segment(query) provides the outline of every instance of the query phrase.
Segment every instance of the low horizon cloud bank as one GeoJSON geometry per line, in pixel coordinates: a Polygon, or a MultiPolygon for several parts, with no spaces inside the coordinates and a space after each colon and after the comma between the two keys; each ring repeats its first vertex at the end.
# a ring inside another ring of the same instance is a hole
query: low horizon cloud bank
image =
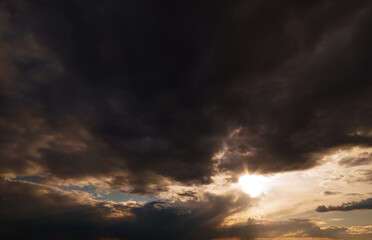
{"type": "Polygon", "coordinates": [[[338,206],[329,206],[327,207],[323,205],[318,206],[316,209],[317,212],[339,211],[344,211],[361,210],[372,209],[372,198],[367,198],[369,199],[365,199],[358,202],[354,201],[352,202],[344,203],[338,206]]]}

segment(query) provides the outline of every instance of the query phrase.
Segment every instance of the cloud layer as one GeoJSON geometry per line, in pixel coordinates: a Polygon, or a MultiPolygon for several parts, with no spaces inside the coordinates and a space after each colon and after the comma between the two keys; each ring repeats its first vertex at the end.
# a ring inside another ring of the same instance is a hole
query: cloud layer
{"type": "MultiPolygon", "coordinates": [[[[0,2],[0,154],[1,234],[16,239],[84,238],[89,239],[115,238],[130,239],[209,239],[221,237],[237,237],[243,239],[293,234],[293,227],[306,237],[348,236],[347,229],[339,228],[323,230],[309,219],[294,219],[282,222],[248,220],[246,224],[222,227],[225,218],[251,206],[253,200],[237,191],[219,193],[200,190],[216,183],[218,177],[223,176],[226,183],[236,182],[238,176],[247,171],[258,173],[276,173],[306,169],[317,166],[322,156],[335,150],[372,146],[372,72],[370,67],[372,52],[372,6],[370,1],[336,1],[286,2],[254,0],[158,1],[87,1],[8,0],[0,2]],[[130,202],[118,203],[94,199],[89,193],[62,190],[56,186],[84,186],[94,184],[108,191],[113,190],[155,198],[160,200],[144,204],[130,202]],[[36,177],[41,183],[30,183],[14,180],[27,176],[36,177]]],[[[342,159],[339,164],[350,168],[369,164],[371,154],[366,152],[355,158],[342,159]]],[[[337,208],[350,210],[371,203],[368,199],[340,206],[318,206],[317,211],[331,211],[337,208]]],[[[370,182],[370,169],[354,175],[350,182],[370,182]]],[[[338,191],[326,191],[324,195],[335,195],[338,191]]]]}
{"type": "Polygon", "coordinates": [[[358,236],[358,240],[370,236],[357,233],[350,235],[347,228],[319,228],[311,219],[292,219],[285,221],[257,221],[249,218],[246,223],[222,228],[220,225],[225,217],[246,207],[250,201],[246,194],[237,192],[221,195],[206,194],[200,201],[174,202],[153,202],[143,205],[133,203],[116,203],[109,201],[103,201],[93,200],[89,194],[76,191],[72,192],[64,191],[57,188],[19,181],[11,181],[2,179],[0,183],[1,197],[0,215],[2,216],[0,230],[4,239],[125,239],[129,240],[136,239],[203,239],[226,238],[252,239],[265,237],[270,238],[287,235],[294,237],[341,237],[346,239],[358,236]]]}
{"type": "Polygon", "coordinates": [[[110,175],[122,171],[135,175],[128,181],[142,191],[146,189],[135,176],[151,172],[153,176],[163,176],[184,182],[208,183],[214,172],[212,157],[222,151],[224,160],[219,168],[241,172],[245,164],[253,171],[272,172],[308,168],[317,163],[314,155],[331,148],[352,145],[371,145],[371,136],[367,133],[371,127],[370,120],[371,73],[367,67],[371,53],[369,28],[371,21],[369,4],[362,2],[342,4],[336,1],[283,5],[262,1],[249,1],[186,3],[124,2],[82,2],[66,1],[62,3],[45,1],[33,2],[9,1],[5,6],[8,29],[3,35],[9,39],[7,47],[12,50],[21,47],[29,54],[9,52],[9,57],[13,65],[3,71],[12,71],[17,83],[22,86],[12,95],[9,86],[3,90],[2,127],[6,133],[2,143],[6,147],[2,170],[24,173],[35,164],[58,178],[110,175]]]}

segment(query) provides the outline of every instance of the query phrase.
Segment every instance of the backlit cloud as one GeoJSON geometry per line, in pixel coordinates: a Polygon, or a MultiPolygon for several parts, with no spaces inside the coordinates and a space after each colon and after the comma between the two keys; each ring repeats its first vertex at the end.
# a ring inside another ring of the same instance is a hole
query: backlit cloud
{"type": "Polygon", "coordinates": [[[104,1],[4,0],[0,4],[0,232],[8,239],[184,239],[205,240],[223,238],[251,239],[264,238],[324,238],[367,239],[371,234],[362,217],[353,225],[327,219],[348,219],[348,215],[329,216],[333,211],[370,210],[370,201],[367,196],[372,182],[372,72],[370,67],[372,52],[372,4],[368,1],[347,1],[324,0],[298,3],[260,0],[152,1],[131,0],[121,1],[104,1]],[[265,184],[256,184],[248,179],[243,187],[237,183],[245,174],[258,175],[257,179],[266,179],[265,184]]]}

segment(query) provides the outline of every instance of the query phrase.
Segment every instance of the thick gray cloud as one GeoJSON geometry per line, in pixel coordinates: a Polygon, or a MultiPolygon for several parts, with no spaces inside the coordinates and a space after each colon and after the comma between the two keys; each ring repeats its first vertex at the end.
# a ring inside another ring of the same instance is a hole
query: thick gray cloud
{"type": "Polygon", "coordinates": [[[354,201],[352,202],[344,203],[338,206],[329,206],[327,207],[323,205],[318,206],[316,209],[317,212],[339,211],[343,211],[360,210],[372,209],[372,198],[367,199],[363,200],[362,200],[358,202],[354,201]]]}
{"type": "MultiPolygon", "coordinates": [[[[6,239],[53,239],[57,238],[66,239],[99,239],[103,237],[108,237],[124,239],[182,239],[194,231],[205,231],[205,229],[215,229],[227,215],[241,210],[249,204],[249,197],[245,194],[236,192],[228,195],[205,195],[202,201],[172,202],[152,202],[145,205],[116,203],[108,201],[101,201],[93,200],[87,193],[70,192],[61,190],[57,188],[43,185],[18,181],[11,181],[2,179],[0,183],[1,197],[0,217],[2,237],[6,239]]],[[[197,236],[193,239],[203,239],[197,236]]]]}
{"type": "MultiPolygon", "coordinates": [[[[153,202],[143,205],[133,203],[128,204],[94,200],[86,193],[64,191],[54,187],[20,181],[13,181],[2,179],[0,183],[1,196],[0,219],[0,230],[4,239],[129,239],[185,239],[206,240],[215,238],[234,237],[240,239],[271,238],[289,234],[306,237],[343,237],[352,239],[352,236],[347,233],[345,228],[319,228],[315,223],[308,219],[292,219],[285,221],[268,222],[249,219],[243,224],[224,227],[218,227],[227,215],[241,211],[251,202],[247,195],[237,192],[231,192],[225,195],[215,195],[207,194],[197,201],[173,202],[153,202]]],[[[365,235],[358,235],[362,240],[365,235]]]]}
{"type": "MultiPolygon", "coordinates": [[[[270,173],[312,168],[323,153],[334,149],[372,145],[372,120],[371,44],[372,6],[370,1],[319,1],[297,2],[222,0],[192,1],[96,1],[10,0],[0,2],[0,174],[8,178],[18,176],[35,176],[44,183],[84,181],[94,180],[108,185],[114,190],[154,196],[167,190],[170,184],[198,185],[210,183],[217,171],[229,171],[233,177],[242,173],[246,165],[250,171],[270,173]],[[218,165],[212,159],[218,151],[222,157],[218,165]]],[[[279,235],[292,224],[303,230],[310,228],[314,233],[325,232],[309,221],[265,224],[253,223],[228,229],[216,228],[225,216],[246,206],[249,199],[227,195],[196,197],[192,190],[176,196],[189,204],[187,208],[160,202],[139,206],[125,206],[91,200],[88,196],[77,197],[39,184],[28,184],[3,180],[1,184],[4,203],[1,208],[2,229],[9,237],[39,239],[53,237],[98,239],[102,237],[133,239],[177,239],[181,236],[191,239],[206,239],[223,236],[249,239],[259,236],[270,236],[270,230],[279,235]],[[133,217],[108,218],[107,215],[125,212],[133,217]]],[[[344,159],[339,163],[349,166],[367,164],[370,155],[356,159],[344,159]]],[[[349,181],[370,181],[371,172],[367,169],[349,181]]]]}
{"type": "Polygon", "coordinates": [[[6,147],[2,170],[26,174],[32,164],[36,164],[55,177],[63,179],[107,175],[113,176],[115,184],[132,184],[134,191],[144,192],[149,191],[145,183],[161,181],[151,177],[147,180],[135,179],[139,172],[144,176],[163,176],[187,183],[208,183],[214,172],[212,157],[226,145],[226,151],[220,168],[240,173],[246,164],[252,171],[273,172],[308,168],[316,164],[316,155],[328,149],[353,145],[371,145],[371,138],[367,133],[371,128],[371,102],[370,41],[371,7],[368,1],[341,3],[337,1],[320,1],[304,4],[292,3],[282,4],[266,1],[218,1],[188,2],[183,4],[133,1],[117,2],[34,1],[8,1],[3,4],[10,31],[3,34],[12,49],[33,49],[33,54],[23,55],[10,54],[17,81],[24,85],[16,95],[3,94],[2,115],[2,144],[6,147]],[[113,174],[124,170],[133,177],[125,178],[113,174]],[[235,129],[241,129],[232,137],[228,137],[235,129]]]}

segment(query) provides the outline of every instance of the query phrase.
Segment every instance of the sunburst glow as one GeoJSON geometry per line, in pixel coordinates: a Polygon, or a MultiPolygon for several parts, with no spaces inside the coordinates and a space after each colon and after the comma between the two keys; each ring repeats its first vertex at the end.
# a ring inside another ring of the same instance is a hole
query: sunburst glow
{"type": "Polygon", "coordinates": [[[253,175],[248,174],[241,176],[239,179],[239,183],[243,191],[248,194],[252,197],[256,197],[260,195],[266,188],[270,180],[269,178],[261,175],[253,175]]]}

